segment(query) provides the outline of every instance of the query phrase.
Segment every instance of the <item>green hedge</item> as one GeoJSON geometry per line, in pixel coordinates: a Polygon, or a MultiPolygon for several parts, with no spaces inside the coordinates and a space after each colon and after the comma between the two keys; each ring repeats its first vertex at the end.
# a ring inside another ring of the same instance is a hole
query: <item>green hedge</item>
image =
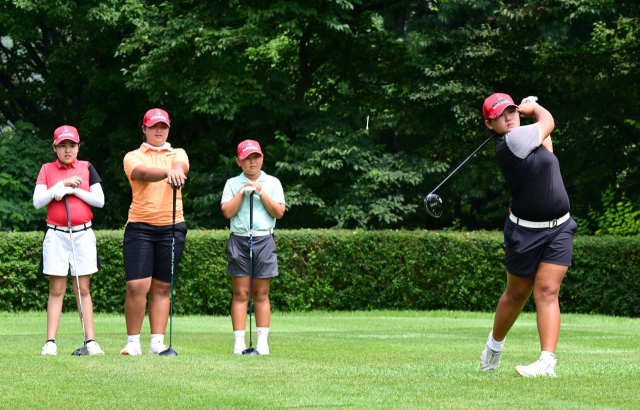
{"type": "MultiPolygon", "coordinates": [[[[271,296],[273,311],[400,309],[450,309],[492,311],[505,288],[504,252],[501,232],[458,233],[423,231],[410,232],[386,231],[359,232],[326,230],[278,231],[276,238],[280,276],[272,281],[271,296]]],[[[561,307],[564,312],[575,312],[640,317],[640,238],[596,237],[576,237],[573,263],[561,289],[561,307]]],[[[231,280],[225,275],[227,231],[192,231],[188,235],[187,245],[176,281],[176,312],[194,314],[227,314],[231,296],[231,280]]],[[[42,233],[0,233],[0,311],[46,310],[49,283],[45,276],[37,273],[41,251],[42,233]]],[[[122,255],[122,231],[96,231],[102,270],[92,278],[92,294],[96,311],[122,313],[125,294],[125,280],[122,255]]],[[[64,307],[70,310],[75,308],[70,280],[64,307]]],[[[524,310],[536,310],[531,300],[524,310]]]]}

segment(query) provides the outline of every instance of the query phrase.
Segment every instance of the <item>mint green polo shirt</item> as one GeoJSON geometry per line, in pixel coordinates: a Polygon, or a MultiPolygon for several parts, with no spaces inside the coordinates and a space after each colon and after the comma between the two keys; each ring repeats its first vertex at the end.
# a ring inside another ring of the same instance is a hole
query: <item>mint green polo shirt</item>
{"type": "MultiPolygon", "coordinates": [[[[253,214],[253,231],[262,231],[275,228],[276,218],[270,215],[262,203],[258,195],[254,193],[253,214]]],[[[250,200],[249,195],[245,195],[242,203],[236,215],[230,219],[230,232],[241,233],[249,232],[250,213],[250,200]]],[[[262,192],[266,194],[275,201],[281,204],[285,204],[285,199],[282,185],[278,179],[261,171],[261,175],[256,182],[262,184],[262,192]]],[[[239,176],[228,179],[225,185],[222,197],[221,204],[228,202],[235,196],[242,186],[251,181],[242,172],[239,176]]]]}

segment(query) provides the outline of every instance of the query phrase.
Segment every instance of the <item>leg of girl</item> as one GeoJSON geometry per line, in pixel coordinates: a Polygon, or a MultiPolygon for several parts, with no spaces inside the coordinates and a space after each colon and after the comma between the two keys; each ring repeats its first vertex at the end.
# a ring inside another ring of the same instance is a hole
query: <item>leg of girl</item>
{"type": "Polygon", "coordinates": [[[256,347],[261,356],[269,354],[268,339],[271,311],[269,296],[269,292],[270,278],[261,279],[255,278],[253,280],[253,297],[255,309],[256,322],[257,338],[258,339],[256,347]]]}
{"type": "Polygon", "coordinates": [[[537,322],[541,346],[541,355],[538,361],[528,366],[516,366],[516,372],[524,377],[549,376],[555,377],[555,365],[557,361],[555,358],[555,351],[559,337],[560,327],[560,312],[558,298],[560,286],[569,267],[543,262],[538,264],[533,290],[537,311],[537,322]]]}

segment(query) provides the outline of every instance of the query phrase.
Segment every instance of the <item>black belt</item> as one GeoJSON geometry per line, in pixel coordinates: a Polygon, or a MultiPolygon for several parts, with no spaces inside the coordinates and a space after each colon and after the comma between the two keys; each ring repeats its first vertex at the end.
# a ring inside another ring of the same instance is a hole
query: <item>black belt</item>
{"type": "MultiPolygon", "coordinates": [[[[74,232],[86,231],[92,227],[92,224],[93,223],[89,222],[84,224],[71,227],[71,231],[74,232]]],[[[47,227],[55,231],[69,232],[69,227],[67,226],[59,226],[52,224],[47,223],[47,227]]]]}

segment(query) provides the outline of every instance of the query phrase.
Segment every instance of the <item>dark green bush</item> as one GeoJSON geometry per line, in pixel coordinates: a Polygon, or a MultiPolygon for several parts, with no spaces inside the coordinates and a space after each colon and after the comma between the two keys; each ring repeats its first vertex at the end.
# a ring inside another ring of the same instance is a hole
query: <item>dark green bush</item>
{"type": "MultiPolygon", "coordinates": [[[[279,231],[276,236],[280,276],[273,280],[270,293],[273,309],[277,311],[397,309],[451,309],[493,311],[505,285],[504,252],[501,232],[462,233],[421,231],[412,232],[382,231],[359,232],[326,230],[300,230],[296,231],[279,231]]],[[[564,312],[589,313],[640,317],[640,271],[640,238],[585,237],[575,239],[574,262],[561,289],[561,307],[564,312]]],[[[183,314],[227,314],[231,296],[231,280],[225,275],[227,231],[193,231],[188,234],[187,246],[176,280],[176,312],[183,314]]],[[[48,295],[48,282],[45,276],[37,273],[41,251],[42,233],[0,233],[0,310],[9,311],[45,309],[48,295]]],[[[96,311],[122,313],[125,294],[125,282],[122,255],[122,231],[102,231],[96,233],[102,269],[92,280],[92,294],[96,311]]],[[[64,308],[75,309],[70,280],[64,308]]],[[[535,305],[530,300],[524,310],[535,310],[535,305]]]]}

